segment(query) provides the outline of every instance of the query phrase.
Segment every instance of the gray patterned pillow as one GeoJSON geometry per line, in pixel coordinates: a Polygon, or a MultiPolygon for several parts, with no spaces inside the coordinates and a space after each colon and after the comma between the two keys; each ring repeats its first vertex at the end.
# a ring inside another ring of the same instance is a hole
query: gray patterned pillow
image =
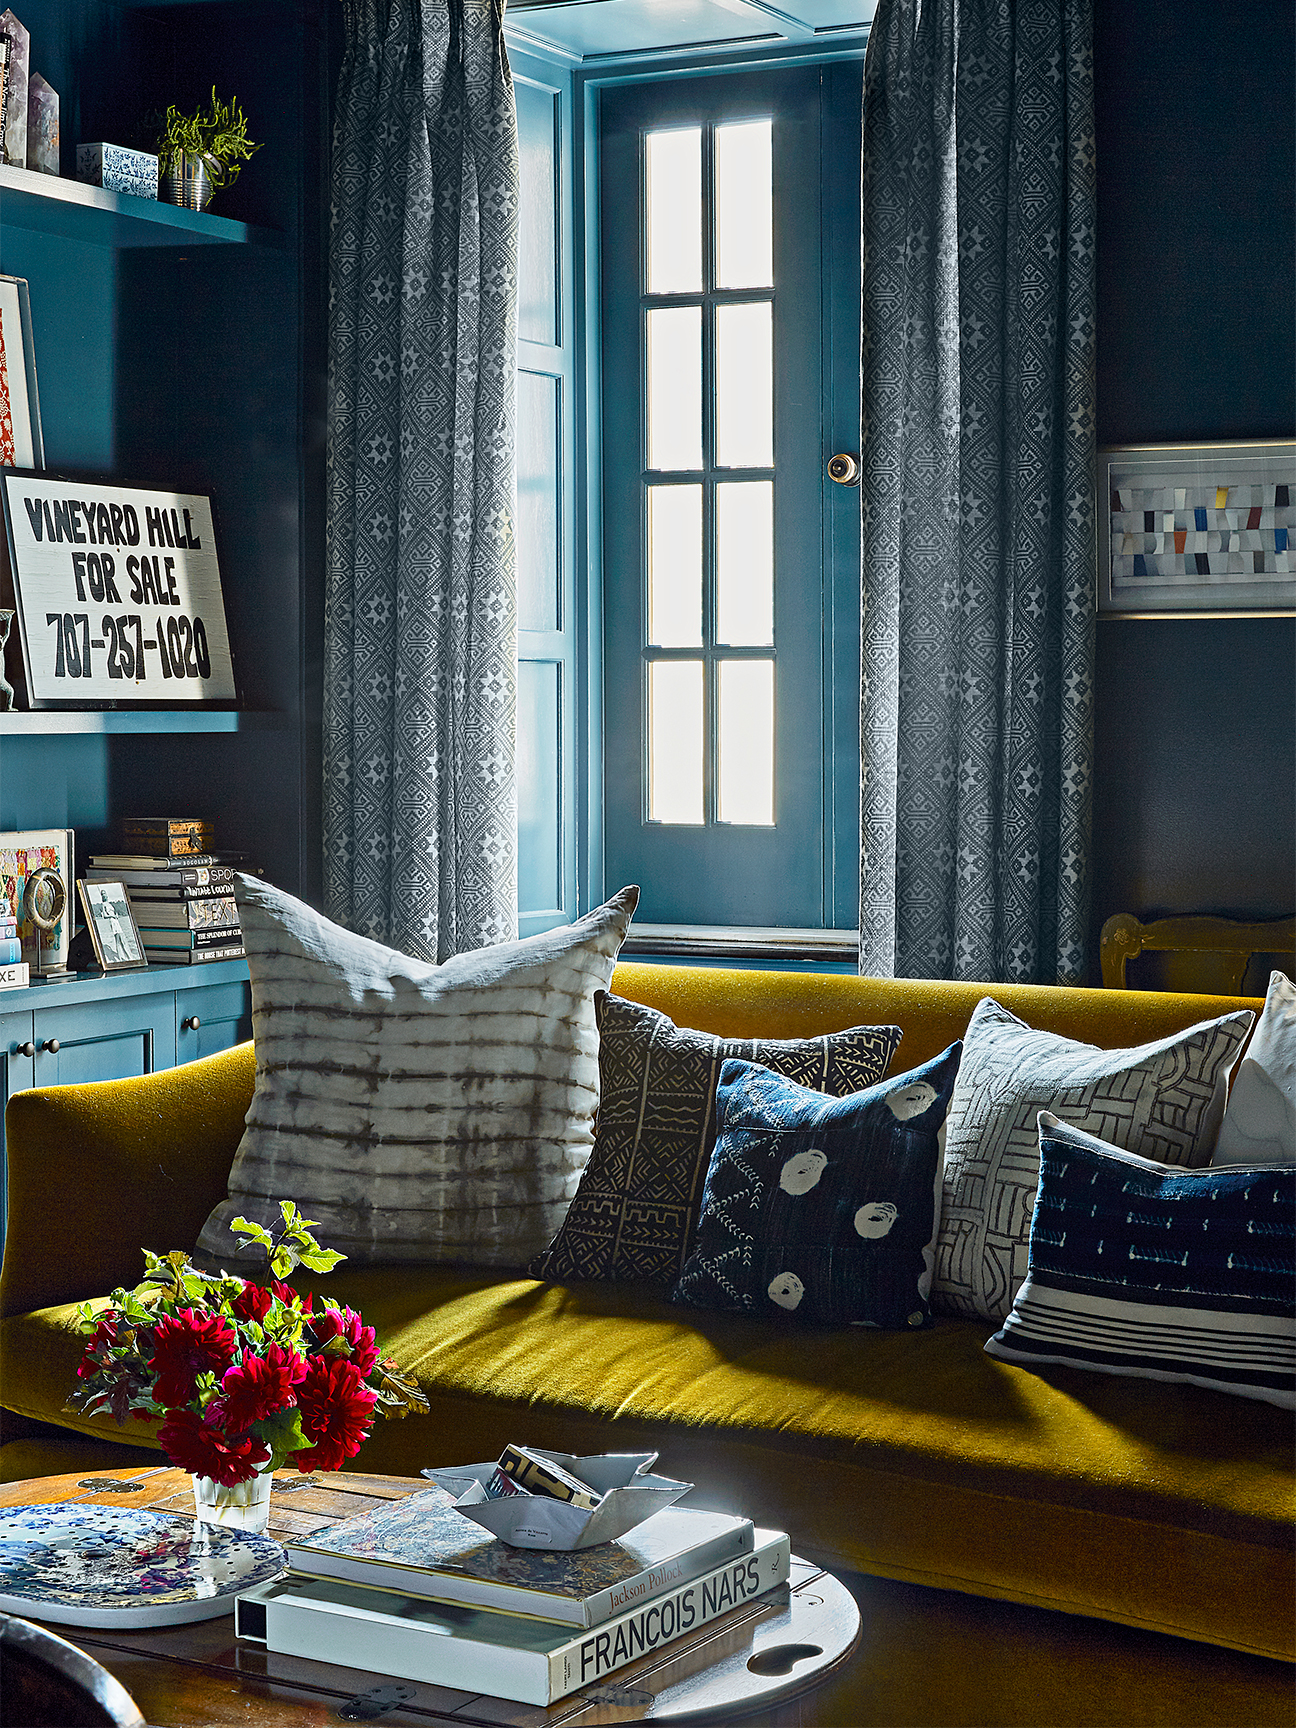
{"type": "Polygon", "coordinates": [[[933,1308],[947,1313],[1003,1320],[1028,1269],[1028,1244],[1040,1169],[1037,1115],[1042,1109],[1111,1144],[1165,1164],[1192,1166],[1208,1161],[1223,1113],[1228,1077],[1254,1016],[1243,1010],[1137,1048],[1106,1051],[1027,1026],[989,997],[976,1008],[965,1035],[963,1057],[947,1117],[943,1198],[933,1308]]]}
{"type": "Polygon", "coordinates": [[[567,1209],[590,1151],[599,1077],[593,993],[608,983],[639,893],[631,886],[571,926],[456,956],[441,966],[417,961],[343,929],[285,893],[244,876],[236,890],[252,982],[256,1084],[225,1202],[213,1209],[198,1240],[198,1264],[236,1266],[239,1248],[227,1224],[241,1214],[265,1223],[278,1218],[278,1200],[295,1199],[324,1243],[362,1264],[429,1261],[519,1268],[548,1242],[567,1209]]]}
{"type": "Polygon", "coordinates": [[[691,1244],[716,1133],[716,1095],[721,1066],[729,1058],[755,1062],[818,1093],[838,1096],[858,1091],[881,1079],[902,1036],[899,1026],[864,1026],[804,1039],[730,1039],[678,1026],[657,1010],[601,992],[595,998],[599,1035],[600,1101],[594,1152],[554,1243],[529,1268],[535,1276],[560,1282],[625,1280],[669,1284],[678,1277],[691,1244]]]}

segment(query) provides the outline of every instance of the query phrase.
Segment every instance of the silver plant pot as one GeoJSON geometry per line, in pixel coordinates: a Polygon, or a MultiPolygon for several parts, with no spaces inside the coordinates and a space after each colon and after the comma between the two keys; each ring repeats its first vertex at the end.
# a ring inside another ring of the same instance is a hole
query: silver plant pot
{"type": "Polygon", "coordinates": [[[179,207],[200,211],[208,205],[216,189],[203,157],[184,157],[177,160],[162,178],[166,199],[179,207]]]}

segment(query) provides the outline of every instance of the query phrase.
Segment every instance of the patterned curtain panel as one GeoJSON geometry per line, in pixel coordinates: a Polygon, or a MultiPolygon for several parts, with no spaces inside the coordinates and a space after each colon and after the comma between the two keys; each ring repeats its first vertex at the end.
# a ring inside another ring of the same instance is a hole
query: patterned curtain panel
{"type": "Polygon", "coordinates": [[[330,254],[330,379],[324,719],[324,869],[328,914],[359,933],[424,959],[436,959],[516,935],[514,743],[516,695],[516,608],[513,528],[514,398],[518,184],[516,115],[501,27],[502,0],[343,0],[347,44],[336,103],[330,254]]]}
{"type": "Polygon", "coordinates": [[[1086,980],[1092,746],[1095,198],[1090,0],[881,0],[869,39],[864,80],[863,701],[861,971],[871,975],[1042,982],[1086,980]]]}

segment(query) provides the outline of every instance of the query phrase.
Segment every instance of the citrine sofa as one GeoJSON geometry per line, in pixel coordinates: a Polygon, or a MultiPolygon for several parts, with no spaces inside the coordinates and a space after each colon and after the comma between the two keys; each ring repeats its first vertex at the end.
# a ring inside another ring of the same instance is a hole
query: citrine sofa
{"type": "MultiPolygon", "coordinates": [[[[572,1451],[658,1449],[664,1471],[698,1483],[697,1501],[741,1510],[791,1532],[796,1550],[845,1574],[865,1609],[862,1651],[848,1671],[806,1703],[803,1721],[848,1724],[1291,1724],[1293,1705],[1293,1424],[1289,1411],[1214,1391],[1058,1368],[1032,1373],[984,1354],[989,1323],[944,1319],[919,1334],[819,1330],[678,1308],[630,1285],[549,1286],[529,1278],[441,1268],[340,1268],[322,1289],[358,1308],[431,1399],[430,1415],[378,1425],[355,1466],[412,1475],[425,1465],[486,1460],[511,1438],[572,1451]]],[[[0,1464],[5,1479],[155,1460],[152,1433],[63,1412],[81,1346],[72,1329],[75,1302],[139,1280],[141,1247],[189,1246],[224,1189],[254,1082],[251,1046],[142,1079],[24,1092],[8,1105],[9,1229],[0,1288],[0,1394],[6,1425],[0,1464]]],[[[903,1026],[895,1072],[927,1060],[959,1037],[986,992],[1032,1025],[1105,1047],[1136,1045],[1258,1000],[1123,991],[862,980],[846,976],[621,964],[612,990],[666,1012],[678,1023],[733,1036],[802,1036],[866,1022],[903,1026]]]]}

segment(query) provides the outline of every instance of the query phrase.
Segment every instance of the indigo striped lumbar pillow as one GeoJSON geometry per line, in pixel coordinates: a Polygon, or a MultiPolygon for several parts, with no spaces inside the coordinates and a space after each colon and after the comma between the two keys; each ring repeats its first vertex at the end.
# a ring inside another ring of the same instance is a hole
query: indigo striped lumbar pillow
{"type": "Polygon", "coordinates": [[[1028,1365],[1049,1363],[1204,1386],[1296,1408],[1296,1166],[1238,1166],[1185,1170],[1162,1165],[1104,1143],[1042,1111],[1039,1120],[1041,1174],[1029,1244],[1029,1270],[1003,1326],[984,1346],[992,1356],[1028,1365]]]}
{"type": "Polygon", "coordinates": [[[251,974],[256,1085],[225,1201],[209,1214],[194,1255],[199,1266],[239,1268],[239,1243],[227,1227],[240,1214],[264,1223],[278,1220],[278,1200],[295,1199],[325,1244],[363,1264],[426,1261],[520,1268],[549,1242],[567,1209],[590,1153],[598,1086],[598,1041],[592,996],[608,984],[639,893],[632,886],[569,927],[459,955],[440,966],[410,958],[340,927],[280,890],[244,876],[237,895],[251,974]]]}

